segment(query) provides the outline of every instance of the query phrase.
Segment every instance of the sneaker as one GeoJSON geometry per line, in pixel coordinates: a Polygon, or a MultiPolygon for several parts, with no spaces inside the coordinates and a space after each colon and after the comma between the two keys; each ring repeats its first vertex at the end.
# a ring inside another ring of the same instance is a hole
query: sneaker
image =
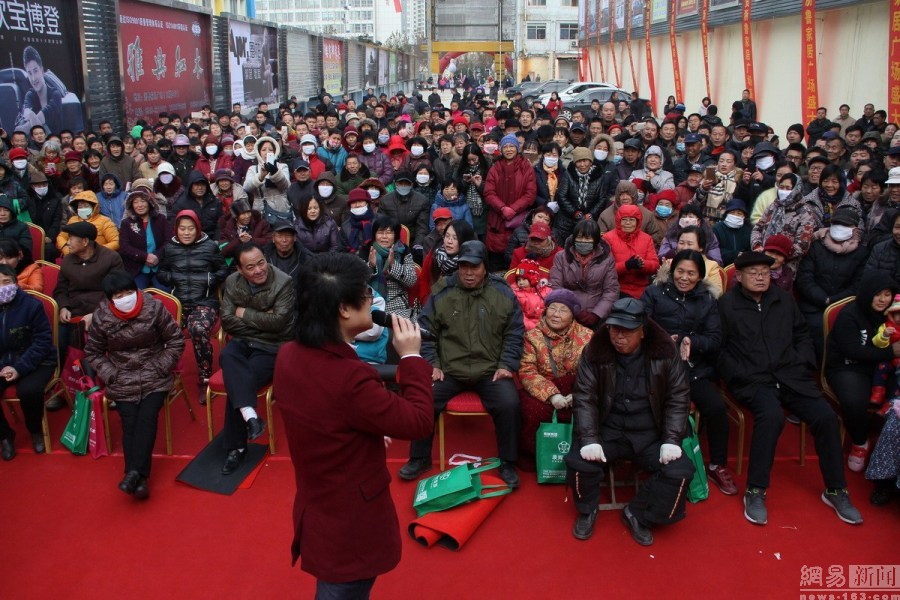
{"type": "Polygon", "coordinates": [[[849,524],[858,525],[863,523],[863,519],[860,513],[852,504],[849,498],[849,494],[845,488],[832,491],[827,489],[821,496],[823,502],[833,508],[838,517],[843,521],[849,524]]]}
{"type": "Polygon", "coordinates": [[[513,463],[506,461],[502,461],[498,474],[503,481],[512,489],[518,488],[520,484],[520,480],[513,463]]]}
{"type": "Polygon", "coordinates": [[[744,496],[744,515],[746,519],[752,523],[759,525],[765,525],[767,522],[767,511],[765,503],[766,499],[766,491],[761,488],[748,488],[744,496]]]}
{"type": "Polygon", "coordinates": [[[869,445],[868,442],[863,446],[852,444],[848,459],[848,468],[854,472],[863,472],[869,453],[869,445]]]}
{"type": "Polygon", "coordinates": [[[708,479],[715,484],[722,493],[726,495],[736,495],[738,492],[738,488],[734,482],[733,477],[729,469],[724,466],[720,466],[713,470],[708,470],[708,479]]]}
{"type": "Polygon", "coordinates": [[[575,538],[581,540],[587,540],[592,536],[595,522],[597,518],[599,510],[599,506],[587,514],[579,514],[573,527],[572,533],[575,538]]]}

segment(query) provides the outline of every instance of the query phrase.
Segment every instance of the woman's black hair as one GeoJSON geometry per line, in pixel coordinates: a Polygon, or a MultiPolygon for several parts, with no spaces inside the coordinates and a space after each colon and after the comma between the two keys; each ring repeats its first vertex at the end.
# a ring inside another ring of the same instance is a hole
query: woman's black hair
{"type": "Polygon", "coordinates": [[[321,202],[311,195],[304,198],[300,201],[298,208],[298,213],[300,218],[307,226],[311,226],[315,223],[324,218],[326,214],[321,202]],[[307,215],[309,206],[312,201],[316,201],[319,205],[320,211],[319,217],[314,221],[310,220],[307,215]]]}
{"type": "Polygon", "coordinates": [[[4,275],[8,276],[12,278],[15,283],[17,279],[17,274],[15,270],[11,266],[4,264],[0,264],[0,275],[4,275]]]}
{"type": "Polygon", "coordinates": [[[540,149],[541,154],[545,154],[549,152],[556,151],[557,155],[561,156],[562,152],[561,148],[558,143],[554,142],[549,142],[542,145],[540,149]]]}
{"type": "Polygon", "coordinates": [[[691,203],[685,203],[679,211],[679,218],[683,217],[687,215],[696,215],[701,221],[703,218],[702,209],[698,205],[691,203]]]}
{"type": "Polygon", "coordinates": [[[0,238],[0,258],[10,258],[20,256],[20,260],[15,269],[16,272],[21,272],[23,268],[29,265],[33,261],[29,260],[22,248],[13,238],[0,238]]]}
{"type": "Polygon", "coordinates": [[[695,263],[695,264],[700,275],[701,282],[706,276],[706,270],[704,257],[701,253],[691,249],[685,249],[676,253],[672,260],[670,272],[670,280],[674,275],[675,269],[680,262],[687,260],[695,263]]]}
{"type": "Polygon", "coordinates": [[[298,303],[299,308],[296,331],[296,341],[303,345],[317,348],[328,342],[339,344],[344,343],[339,323],[339,309],[342,304],[356,308],[360,308],[366,303],[365,294],[371,271],[365,261],[352,254],[344,253],[322,253],[314,256],[301,268],[297,283],[298,303]]]}
{"type": "Polygon", "coordinates": [[[102,285],[105,296],[108,300],[112,300],[115,294],[122,291],[137,291],[137,286],[133,277],[128,272],[121,269],[111,270],[103,279],[102,285]]]}
{"type": "Polygon", "coordinates": [[[466,221],[462,219],[457,219],[448,224],[445,232],[452,227],[454,232],[457,237],[458,244],[461,246],[464,242],[475,240],[476,236],[473,227],[466,221]]]}
{"type": "Polygon", "coordinates": [[[372,233],[373,237],[379,230],[388,229],[394,233],[394,241],[396,242],[400,240],[400,234],[401,226],[398,220],[391,216],[384,214],[377,214],[373,221],[372,228],[372,233]]]}
{"type": "Polygon", "coordinates": [[[691,225],[682,229],[678,236],[679,238],[685,234],[694,233],[697,238],[698,244],[705,252],[707,245],[707,236],[703,228],[695,225],[691,225]]]}
{"type": "Polygon", "coordinates": [[[846,184],[846,180],[843,173],[841,166],[832,163],[825,166],[820,175],[819,184],[821,187],[821,182],[830,177],[835,177],[838,181],[841,188],[844,188],[846,184]]]}
{"type": "Polygon", "coordinates": [[[595,245],[599,242],[602,237],[602,233],[598,224],[593,220],[589,220],[585,219],[578,222],[574,229],[572,236],[573,241],[579,237],[590,237],[595,245]]]}

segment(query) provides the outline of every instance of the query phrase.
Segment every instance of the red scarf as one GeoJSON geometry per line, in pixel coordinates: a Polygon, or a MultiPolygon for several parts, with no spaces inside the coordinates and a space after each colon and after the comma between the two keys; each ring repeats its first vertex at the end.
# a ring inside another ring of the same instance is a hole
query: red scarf
{"type": "Polygon", "coordinates": [[[136,317],[142,309],[143,301],[143,295],[139,290],[137,293],[137,300],[134,308],[129,312],[122,312],[116,307],[113,301],[109,301],[109,306],[113,314],[121,320],[130,320],[136,317]]]}

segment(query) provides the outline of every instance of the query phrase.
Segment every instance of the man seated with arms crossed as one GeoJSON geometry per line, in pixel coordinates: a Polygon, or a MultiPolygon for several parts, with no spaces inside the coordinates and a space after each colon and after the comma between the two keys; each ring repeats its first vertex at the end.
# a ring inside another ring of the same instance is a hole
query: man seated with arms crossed
{"type": "MultiPolygon", "coordinates": [[[[506,282],[497,276],[487,274],[486,262],[487,251],[482,241],[472,240],[463,243],[460,248],[457,273],[441,279],[436,283],[419,319],[420,326],[435,336],[435,341],[423,341],[421,353],[433,366],[435,420],[454,396],[468,390],[476,392],[494,421],[500,464],[499,475],[513,489],[520,484],[514,465],[518,455],[519,399],[512,377],[518,371],[523,350],[525,328],[520,304],[506,282]]],[[[431,467],[432,436],[411,443],[409,461],[398,473],[405,480],[415,480],[431,467]]]]}
{"type": "Polygon", "coordinates": [[[247,442],[257,439],[265,430],[266,424],[256,413],[257,391],[272,382],[276,356],[280,346],[294,338],[295,312],[295,284],[293,279],[267,262],[262,250],[253,242],[240,244],[235,253],[236,272],[231,274],[224,283],[220,316],[223,330],[232,337],[221,352],[220,360],[227,396],[223,434],[227,457],[221,473],[227,475],[233,473],[244,459],[247,442]]]}
{"type": "Polygon", "coordinates": [[[748,470],[747,489],[744,498],[744,517],[758,526],[767,524],[766,491],[769,486],[776,446],[784,425],[786,409],[807,423],[813,435],[826,490],[821,496],[822,502],[834,509],[840,519],[850,524],[861,524],[863,519],[849,499],[843,467],[842,449],[837,416],[822,396],[811,375],[816,368],[815,354],[804,316],[789,293],[773,285],[770,272],[774,259],[761,252],[744,252],[735,259],[738,284],[719,299],[723,338],[718,365],[720,375],[735,398],[750,409],[754,418],[748,470]]]}

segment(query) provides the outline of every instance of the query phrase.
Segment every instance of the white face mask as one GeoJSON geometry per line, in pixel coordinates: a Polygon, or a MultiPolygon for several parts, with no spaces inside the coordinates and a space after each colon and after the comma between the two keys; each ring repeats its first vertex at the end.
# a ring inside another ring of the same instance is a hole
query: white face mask
{"type": "Polygon", "coordinates": [[[484,146],[484,150],[487,154],[491,155],[495,153],[498,149],[498,145],[494,144],[485,144],[484,146]]]}
{"type": "Polygon", "coordinates": [[[756,160],[756,167],[760,170],[766,170],[773,166],[775,162],[774,157],[770,156],[764,156],[756,160]]]}
{"type": "Polygon", "coordinates": [[[171,184],[174,179],[174,177],[172,174],[168,173],[161,173],[159,176],[160,181],[165,185],[171,184]]]}
{"type": "Polygon", "coordinates": [[[428,184],[430,180],[430,176],[427,174],[419,174],[417,175],[416,176],[416,181],[421,185],[426,185],[428,184]]]}
{"type": "Polygon", "coordinates": [[[86,220],[91,217],[93,213],[93,209],[89,207],[87,208],[81,208],[77,209],[77,214],[81,219],[86,220]]]}
{"type": "Polygon", "coordinates": [[[843,242],[849,240],[853,235],[853,228],[848,226],[838,224],[834,224],[830,226],[829,234],[832,239],[837,242],[843,242]]]}
{"type": "Polygon", "coordinates": [[[129,294],[122,297],[113,299],[113,303],[119,311],[127,313],[133,310],[137,303],[137,292],[132,292],[129,294]]]}
{"type": "Polygon", "coordinates": [[[412,189],[412,185],[400,185],[395,185],[395,189],[398,194],[402,196],[406,196],[410,193],[412,189]]]}
{"type": "Polygon", "coordinates": [[[683,228],[694,225],[698,225],[699,222],[696,216],[686,216],[688,217],[683,217],[679,219],[679,227],[683,228]]]}
{"type": "Polygon", "coordinates": [[[556,167],[559,161],[559,158],[554,156],[545,156],[543,159],[544,165],[548,167],[548,168],[552,168],[556,167]]]}
{"type": "Polygon", "coordinates": [[[376,188],[370,188],[367,190],[371,199],[376,199],[380,197],[380,190],[376,188]]]}
{"type": "Polygon", "coordinates": [[[366,153],[370,153],[374,151],[376,146],[373,142],[367,142],[363,144],[363,149],[366,153]]]}
{"type": "Polygon", "coordinates": [[[211,156],[215,156],[216,155],[218,151],[218,147],[216,146],[210,145],[205,147],[206,153],[211,156]]]}
{"type": "Polygon", "coordinates": [[[234,155],[234,151],[231,149],[227,148],[224,150],[224,154],[227,156],[232,156],[234,155]]]}
{"type": "Polygon", "coordinates": [[[364,206],[363,207],[351,208],[350,210],[353,215],[357,216],[361,216],[365,215],[368,210],[368,207],[364,206]]]}
{"type": "Polygon", "coordinates": [[[34,192],[40,197],[44,197],[48,192],[49,188],[48,186],[37,186],[33,187],[34,192]]]}
{"type": "Polygon", "coordinates": [[[790,195],[792,191],[792,190],[777,189],[777,193],[778,199],[783,201],[787,199],[790,195]]]}
{"type": "Polygon", "coordinates": [[[330,197],[332,194],[334,189],[333,186],[327,185],[320,185],[318,189],[321,197],[326,198],[330,197]]]}
{"type": "Polygon", "coordinates": [[[23,170],[26,168],[27,164],[27,160],[25,159],[17,159],[12,162],[12,163],[14,167],[18,170],[23,170]]]}
{"type": "Polygon", "coordinates": [[[598,150],[594,150],[594,156],[597,160],[602,161],[606,160],[608,153],[607,151],[596,149],[598,150]]]}
{"type": "Polygon", "coordinates": [[[412,156],[417,157],[421,156],[424,152],[424,150],[421,146],[415,145],[410,148],[410,152],[412,156]]]}
{"type": "Polygon", "coordinates": [[[306,144],[301,147],[302,151],[303,154],[308,156],[313,154],[315,151],[315,146],[311,144],[306,144]]]}
{"type": "Polygon", "coordinates": [[[734,214],[727,214],[724,220],[725,224],[730,228],[737,229],[742,227],[744,223],[745,218],[734,214]]]}

